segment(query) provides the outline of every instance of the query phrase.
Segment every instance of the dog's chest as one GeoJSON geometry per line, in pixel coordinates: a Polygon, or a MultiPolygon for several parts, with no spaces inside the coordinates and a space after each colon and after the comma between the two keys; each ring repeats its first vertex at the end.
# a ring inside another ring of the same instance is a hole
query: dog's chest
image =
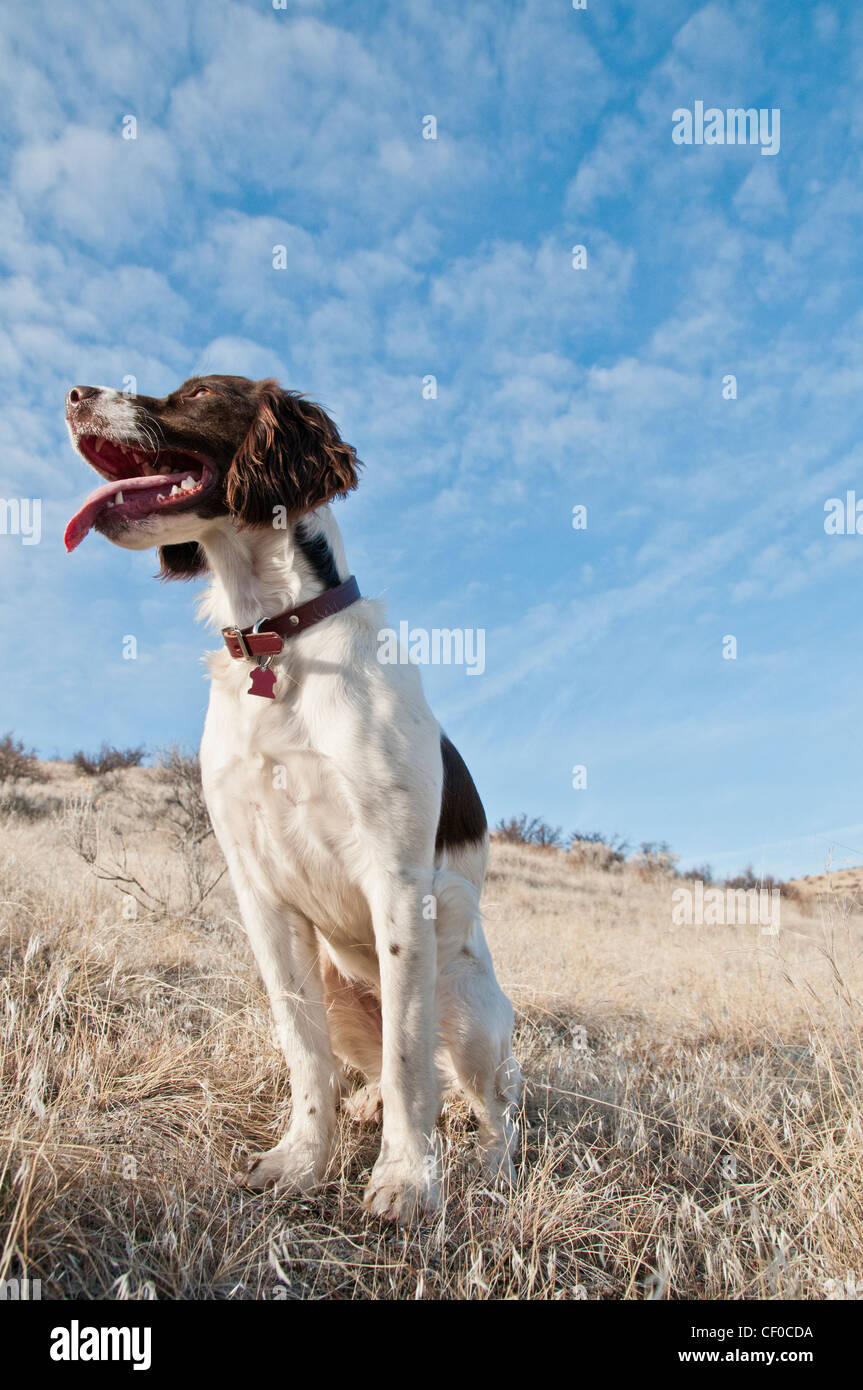
{"type": "Polygon", "coordinates": [[[201,762],[205,794],[216,834],[231,869],[245,870],[262,891],[301,910],[323,929],[344,925],[346,900],[356,898],[352,860],[356,854],[355,836],[338,771],[315,747],[300,705],[265,701],[214,682],[201,750],[201,762]]]}

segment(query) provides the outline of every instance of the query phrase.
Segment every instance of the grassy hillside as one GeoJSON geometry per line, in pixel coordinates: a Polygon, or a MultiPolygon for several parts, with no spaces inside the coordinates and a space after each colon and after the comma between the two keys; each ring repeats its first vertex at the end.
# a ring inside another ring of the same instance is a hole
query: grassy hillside
{"type": "Polygon", "coordinates": [[[611,863],[594,846],[568,852],[495,842],[483,910],[499,974],[518,1011],[517,1052],[530,1085],[523,1123],[524,1153],[517,1190],[505,1196],[481,1185],[472,1168],[470,1123],[458,1104],[446,1104],[447,1190],[444,1208],[423,1230],[400,1233],[366,1220],[359,1203],[378,1133],[343,1121],[340,1166],[319,1198],[301,1200],[246,1194],[230,1178],[246,1151],[271,1146],[283,1130],[290,1102],[285,1068],[271,1038],[269,1013],[214,842],[198,819],[194,785],[143,767],[87,778],[67,764],[53,764],[45,781],[7,791],[0,820],[0,941],[2,945],[2,1098],[0,1102],[0,1274],[41,1278],[43,1297],[640,1298],[835,1297],[863,1290],[863,1138],[860,1053],[863,922],[859,888],[809,881],[800,901],[784,902],[778,937],[749,926],[672,927],[671,894],[680,881],[659,864],[611,863]]]}

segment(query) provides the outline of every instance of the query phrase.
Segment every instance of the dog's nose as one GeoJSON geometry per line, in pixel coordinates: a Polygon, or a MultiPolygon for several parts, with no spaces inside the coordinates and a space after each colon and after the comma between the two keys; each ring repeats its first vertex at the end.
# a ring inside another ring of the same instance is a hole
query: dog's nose
{"type": "Polygon", "coordinates": [[[74,405],[99,394],[99,387],[80,385],[75,385],[69,391],[67,395],[66,402],[67,406],[74,405]]]}

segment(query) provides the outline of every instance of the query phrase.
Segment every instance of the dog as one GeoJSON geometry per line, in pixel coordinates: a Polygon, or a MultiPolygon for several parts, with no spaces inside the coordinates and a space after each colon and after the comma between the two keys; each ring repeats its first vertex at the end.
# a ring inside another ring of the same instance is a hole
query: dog
{"type": "Polygon", "coordinates": [[[377,636],[385,620],[380,603],[359,595],[329,503],[358,485],[357,455],[319,404],[272,381],[214,375],[192,378],[163,399],[76,385],[66,397],[66,420],[74,448],[104,479],[67,525],[65,546],[72,551],[92,528],[123,549],[158,548],[164,579],[210,576],[202,614],[222,631],[225,647],[209,657],[211,690],[200,754],[205,799],[271,1006],[290,1076],[292,1104],[288,1129],[276,1147],[250,1160],[243,1182],[305,1194],[324,1182],[335,1150],[339,1101],[358,1119],[382,1118],[381,1146],[363,1199],[367,1210],[380,1218],[405,1222],[440,1203],[441,1147],[436,1128],[444,1086],[460,1089],[477,1117],[481,1162],[494,1179],[513,1181],[522,1080],[512,1052],[513,1009],[497,982],[478,911],[489,847],[485,813],[468,769],[427,706],[417,666],[379,662],[377,636]],[[365,1084],[349,1096],[350,1074],[362,1075],[365,1084]]]}

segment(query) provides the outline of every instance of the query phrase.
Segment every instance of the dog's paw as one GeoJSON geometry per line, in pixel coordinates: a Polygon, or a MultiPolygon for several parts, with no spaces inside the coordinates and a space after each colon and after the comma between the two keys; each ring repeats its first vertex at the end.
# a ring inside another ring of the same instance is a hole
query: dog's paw
{"type": "Polygon", "coordinates": [[[382,1117],[382,1103],[380,1085],[367,1084],[344,1098],[342,1103],[345,1112],[351,1120],[357,1123],[371,1123],[380,1124],[382,1117]]]}
{"type": "Polygon", "coordinates": [[[439,1163],[435,1154],[431,1153],[424,1158],[412,1160],[395,1158],[386,1160],[379,1158],[374,1167],[363,1201],[365,1207],[370,1214],[385,1220],[401,1223],[410,1223],[418,1220],[438,1207],[440,1199],[439,1163]]]}
{"type": "Polygon", "coordinates": [[[499,1188],[508,1188],[514,1186],[516,1181],[515,1159],[519,1150],[519,1133],[512,1113],[508,1112],[502,1116],[499,1123],[480,1130],[478,1151],[481,1171],[486,1181],[492,1183],[499,1188]]]}
{"type": "Polygon", "coordinates": [[[480,1147],[479,1152],[480,1170],[485,1180],[500,1189],[512,1188],[516,1182],[516,1171],[511,1147],[506,1144],[501,1144],[490,1147],[480,1147]]]}
{"type": "Polygon", "coordinates": [[[327,1168],[329,1153],[328,1147],[307,1140],[285,1138],[277,1146],[263,1154],[252,1156],[248,1161],[245,1171],[235,1175],[234,1182],[256,1191],[263,1191],[268,1188],[276,1188],[279,1192],[306,1194],[316,1189],[323,1181],[327,1168]]]}

